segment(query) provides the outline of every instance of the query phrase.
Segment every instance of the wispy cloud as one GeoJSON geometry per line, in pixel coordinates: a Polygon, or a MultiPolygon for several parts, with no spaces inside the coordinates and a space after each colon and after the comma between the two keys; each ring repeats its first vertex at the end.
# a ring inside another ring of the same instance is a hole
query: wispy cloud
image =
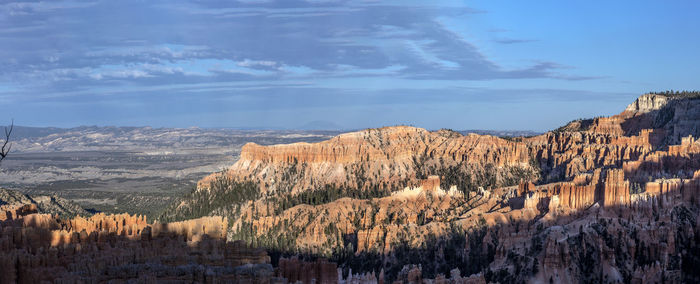
{"type": "MultiPolygon", "coordinates": [[[[122,1],[87,1],[11,2],[0,6],[0,93],[5,101],[30,102],[94,102],[138,99],[150,103],[167,95],[182,100],[216,101],[229,96],[237,98],[243,93],[261,97],[240,101],[242,109],[254,102],[264,103],[274,99],[287,103],[284,107],[307,105],[306,98],[342,104],[342,100],[325,98],[335,95],[353,93],[346,87],[329,87],[339,80],[358,80],[353,84],[360,87],[392,80],[476,81],[521,79],[592,80],[600,77],[568,75],[568,69],[557,63],[536,61],[522,68],[507,68],[480,50],[475,39],[458,33],[436,20],[440,17],[468,17],[485,12],[449,2],[399,1],[195,1],[187,2],[126,0],[122,1]]],[[[500,38],[494,41],[503,44],[527,43],[531,40],[500,38]]],[[[371,102],[397,96],[370,92],[381,99],[364,98],[371,102]]],[[[393,88],[395,92],[410,93],[393,88]]]]}
{"type": "Polygon", "coordinates": [[[494,42],[502,44],[515,44],[524,43],[535,42],[538,40],[530,39],[524,39],[504,38],[497,38],[499,39],[495,39],[494,42]]]}

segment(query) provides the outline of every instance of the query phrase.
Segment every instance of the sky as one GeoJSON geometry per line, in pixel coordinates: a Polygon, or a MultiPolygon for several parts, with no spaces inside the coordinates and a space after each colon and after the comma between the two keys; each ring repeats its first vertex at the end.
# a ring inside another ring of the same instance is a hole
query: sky
{"type": "Polygon", "coordinates": [[[700,1],[369,1],[297,0],[273,1],[252,0],[228,1],[132,1],[54,0],[50,1],[0,2],[0,124],[13,119],[17,125],[70,127],[83,125],[187,127],[266,128],[278,129],[321,128],[355,129],[396,125],[411,125],[431,129],[551,130],[573,119],[616,114],[640,95],[649,91],[699,89],[700,59],[700,1]]]}

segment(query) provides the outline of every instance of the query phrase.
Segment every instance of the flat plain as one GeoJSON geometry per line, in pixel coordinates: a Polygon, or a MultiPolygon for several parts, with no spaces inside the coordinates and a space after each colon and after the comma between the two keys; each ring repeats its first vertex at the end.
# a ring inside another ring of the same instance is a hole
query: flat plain
{"type": "Polygon", "coordinates": [[[285,143],[322,141],[339,133],[332,131],[256,130],[212,129],[189,128],[185,129],[138,127],[81,127],[65,129],[52,128],[16,127],[13,137],[12,154],[5,160],[0,168],[0,187],[19,190],[30,195],[54,195],[72,200],[89,210],[109,213],[128,212],[154,217],[163,207],[194,188],[197,181],[208,174],[232,165],[238,158],[241,147],[249,141],[264,145],[285,143]]]}

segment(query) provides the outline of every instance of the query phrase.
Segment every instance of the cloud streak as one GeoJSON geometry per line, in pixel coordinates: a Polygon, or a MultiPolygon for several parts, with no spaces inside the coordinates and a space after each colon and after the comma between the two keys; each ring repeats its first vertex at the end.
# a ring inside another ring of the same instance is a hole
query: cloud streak
{"type": "MultiPolygon", "coordinates": [[[[175,101],[192,101],[214,104],[227,98],[238,102],[242,109],[263,109],[264,104],[289,108],[312,105],[307,100],[350,104],[351,97],[343,95],[330,99],[334,94],[367,93],[360,102],[368,104],[393,100],[417,100],[413,96],[426,96],[425,91],[416,95],[397,86],[387,86],[396,93],[377,93],[367,88],[392,81],[413,80],[456,82],[503,80],[543,79],[566,81],[600,79],[596,76],[573,76],[561,64],[533,60],[523,68],[507,68],[481,51],[474,40],[438,22],[437,17],[468,17],[484,12],[467,7],[455,7],[416,1],[196,1],[174,3],[170,1],[86,1],[14,2],[0,5],[0,38],[4,43],[0,48],[0,96],[7,102],[77,104],[139,100],[150,106],[168,97],[175,101]]],[[[527,43],[531,40],[503,38],[494,41],[501,44],[527,43]]]]}
{"type": "MultiPolygon", "coordinates": [[[[6,41],[13,43],[2,48],[1,78],[7,80],[73,80],[78,84],[110,77],[114,79],[134,79],[158,76],[179,75],[193,76],[202,75],[215,76],[222,73],[241,73],[277,80],[286,75],[305,75],[279,71],[285,66],[296,66],[318,71],[313,76],[344,76],[368,70],[392,70],[391,66],[405,66],[401,72],[387,71],[386,75],[418,79],[450,79],[479,80],[499,78],[521,78],[554,77],[554,64],[545,70],[538,66],[516,70],[506,70],[487,58],[471,43],[434,21],[440,12],[439,8],[420,6],[391,6],[352,4],[341,1],[316,2],[294,1],[250,1],[226,3],[211,1],[181,4],[150,2],[119,1],[115,3],[73,1],[69,2],[29,2],[4,4],[1,24],[5,31],[35,29],[33,33],[6,33],[6,41]],[[235,62],[241,69],[204,66],[196,62],[235,62]],[[250,70],[268,71],[257,73],[250,70]]],[[[505,39],[503,43],[514,43],[523,41],[505,39]]]]}

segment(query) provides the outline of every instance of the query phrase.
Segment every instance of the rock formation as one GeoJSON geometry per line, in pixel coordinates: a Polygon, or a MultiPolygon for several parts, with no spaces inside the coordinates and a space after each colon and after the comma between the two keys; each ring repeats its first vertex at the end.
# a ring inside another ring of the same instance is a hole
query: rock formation
{"type": "MultiPolygon", "coordinates": [[[[369,190],[381,184],[391,187],[397,188],[410,184],[415,185],[421,180],[415,175],[427,174],[429,167],[442,167],[453,166],[469,172],[483,172],[486,165],[491,165],[495,169],[502,169],[496,175],[494,185],[504,185],[506,179],[529,177],[537,174],[529,163],[532,157],[525,145],[490,136],[483,136],[472,134],[465,136],[448,136],[418,128],[401,126],[366,130],[357,132],[342,134],[330,140],[314,144],[300,143],[285,145],[263,146],[250,143],[243,146],[240,160],[224,174],[239,180],[253,180],[259,184],[262,192],[287,191],[294,193],[328,185],[352,187],[369,190]],[[516,176],[508,170],[514,168],[521,169],[522,175],[516,176]],[[294,180],[290,180],[290,171],[295,173],[294,180]],[[303,167],[301,172],[295,171],[303,167]]],[[[220,173],[216,174],[199,181],[199,188],[205,191],[220,173]]]]}
{"type": "Polygon", "coordinates": [[[648,94],[639,98],[618,115],[574,121],[557,130],[533,137],[502,138],[472,134],[462,135],[445,130],[433,132],[413,127],[390,127],[347,133],[323,142],[267,146],[248,144],[243,149],[240,160],[227,170],[210,175],[199,182],[197,189],[173,206],[172,213],[187,210],[196,216],[215,214],[228,216],[231,223],[227,237],[275,250],[313,256],[309,259],[286,260],[278,272],[296,279],[318,279],[318,256],[337,263],[342,275],[355,275],[370,282],[384,279],[418,283],[428,279],[436,282],[457,281],[449,272],[457,267],[463,273],[488,282],[609,282],[700,281],[700,275],[690,267],[700,264],[699,232],[700,186],[700,101],[696,97],[656,94],[648,94]]]}
{"type": "Polygon", "coordinates": [[[74,216],[80,214],[85,215],[89,213],[75,203],[55,196],[31,196],[15,190],[11,190],[0,188],[0,221],[4,220],[3,213],[8,210],[10,211],[13,209],[4,210],[1,208],[8,208],[21,207],[27,205],[37,212],[51,214],[57,214],[68,217],[74,216]]]}
{"type": "Polygon", "coordinates": [[[262,250],[250,248],[241,242],[225,242],[227,222],[225,218],[209,217],[168,224],[148,224],[144,217],[125,214],[115,215],[98,214],[88,218],[78,217],[71,219],[62,219],[54,215],[32,213],[28,215],[26,208],[19,208],[0,224],[0,283],[38,283],[43,281],[62,283],[121,281],[231,282],[268,283],[283,280],[274,278],[269,256],[262,250]]]}

